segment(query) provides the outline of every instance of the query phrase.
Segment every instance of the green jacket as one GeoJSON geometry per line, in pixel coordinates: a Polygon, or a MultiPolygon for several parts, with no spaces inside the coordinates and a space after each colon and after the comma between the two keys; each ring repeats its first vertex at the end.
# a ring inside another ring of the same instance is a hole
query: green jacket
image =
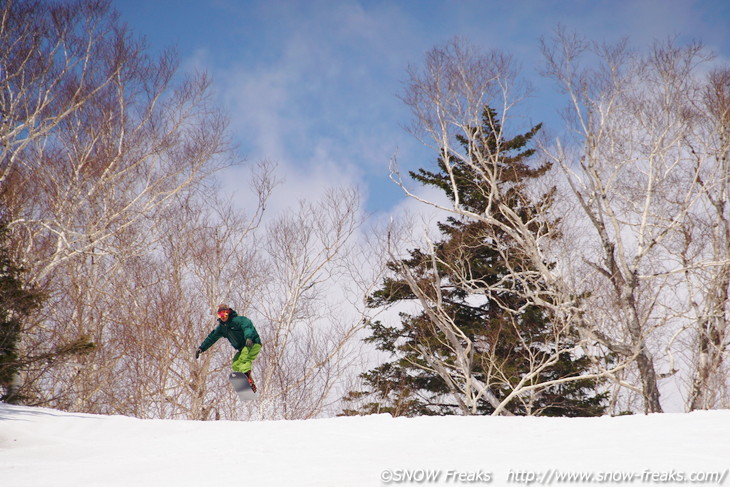
{"type": "Polygon", "coordinates": [[[216,341],[222,337],[226,338],[236,350],[240,351],[245,345],[247,339],[251,339],[253,343],[261,344],[260,338],[250,319],[244,316],[240,316],[232,309],[231,314],[226,322],[222,322],[219,318],[217,327],[213,329],[201,344],[200,349],[205,351],[213,345],[216,341]]]}

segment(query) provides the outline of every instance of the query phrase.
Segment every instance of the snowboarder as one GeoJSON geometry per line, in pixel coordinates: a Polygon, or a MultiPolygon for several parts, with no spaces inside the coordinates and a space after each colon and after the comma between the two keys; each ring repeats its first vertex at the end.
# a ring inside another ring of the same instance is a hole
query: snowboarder
{"type": "Polygon", "coordinates": [[[221,337],[226,337],[236,351],[231,366],[233,371],[244,373],[248,379],[252,391],[256,393],[256,386],[251,376],[252,363],[261,351],[262,347],[260,338],[250,319],[237,313],[226,304],[221,304],[217,309],[218,324],[205,339],[195,353],[195,358],[198,359],[200,355],[208,349],[221,337]]]}

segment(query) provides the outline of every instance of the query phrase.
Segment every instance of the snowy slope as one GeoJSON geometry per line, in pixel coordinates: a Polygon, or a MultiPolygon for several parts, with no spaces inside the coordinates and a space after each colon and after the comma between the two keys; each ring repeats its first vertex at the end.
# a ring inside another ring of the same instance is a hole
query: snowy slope
{"type": "Polygon", "coordinates": [[[223,422],[164,421],[65,413],[52,410],[0,404],[0,484],[16,487],[47,486],[138,486],[145,487],[178,486],[336,486],[423,485],[503,485],[550,484],[589,485],[586,479],[567,482],[566,475],[592,476],[593,484],[616,485],[691,484],[690,479],[712,485],[730,484],[730,411],[585,419],[549,418],[455,417],[392,418],[385,416],[322,419],[309,421],[223,422]],[[604,482],[608,479],[625,479],[618,482],[604,482]]]}

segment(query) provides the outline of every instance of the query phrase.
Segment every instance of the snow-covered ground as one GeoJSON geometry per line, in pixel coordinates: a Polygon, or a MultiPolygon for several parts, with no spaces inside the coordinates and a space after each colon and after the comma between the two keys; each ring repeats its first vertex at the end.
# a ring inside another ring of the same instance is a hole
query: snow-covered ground
{"type": "Polygon", "coordinates": [[[0,404],[0,486],[24,487],[101,486],[147,487],[176,486],[220,486],[261,487],[419,485],[629,485],[730,484],[730,411],[579,419],[557,418],[456,417],[392,418],[386,415],[297,421],[247,422],[207,422],[151,420],[66,413],[53,410],[0,404]]]}

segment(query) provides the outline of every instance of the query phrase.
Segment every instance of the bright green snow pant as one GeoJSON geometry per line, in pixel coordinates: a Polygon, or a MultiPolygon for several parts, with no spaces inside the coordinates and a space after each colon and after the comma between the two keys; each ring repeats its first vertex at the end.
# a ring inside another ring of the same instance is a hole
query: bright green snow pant
{"type": "Polygon", "coordinates": [[[253,359],[255,360],[262,348],[261,344],[253,344],[251,348],[245,347],[234,355],[232,364],[231,366],[233,371],[245,373],[251,371],[253,359]]]}

